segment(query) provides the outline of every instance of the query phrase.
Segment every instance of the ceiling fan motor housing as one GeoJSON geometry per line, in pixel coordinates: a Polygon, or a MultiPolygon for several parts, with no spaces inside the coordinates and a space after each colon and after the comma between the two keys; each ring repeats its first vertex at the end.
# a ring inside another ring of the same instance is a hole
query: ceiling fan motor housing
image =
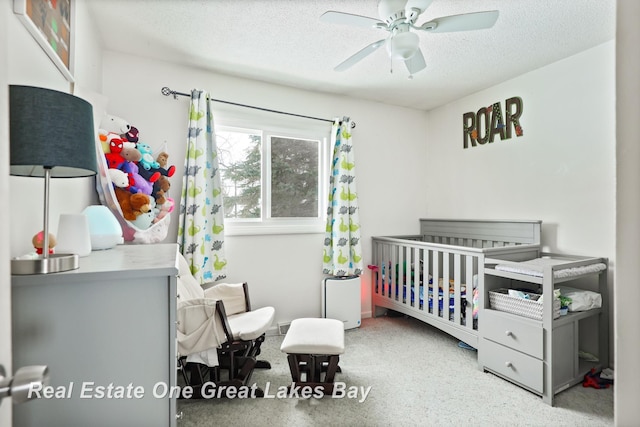
{"type": "Polygon", "coordinates": [[[400,19],[404,20],[406,17],[405,12],[406,0],[381,0],[378,5],[378,11],[380,19],[384,21],[389,25],[400,19]]]}

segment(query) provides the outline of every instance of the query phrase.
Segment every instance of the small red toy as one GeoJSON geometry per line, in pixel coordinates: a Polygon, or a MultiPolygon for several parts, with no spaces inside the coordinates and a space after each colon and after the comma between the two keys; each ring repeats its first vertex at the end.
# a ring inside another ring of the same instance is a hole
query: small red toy
{"type": "Polygon", "coordinates": [[[585,375],[583,383],[583,387],[592,387],[596,389],[605,389],[610,387],[610,384],[605,381],[601,379],[599,373],[596,372],[594,368],[593,368],[585,375]]]}

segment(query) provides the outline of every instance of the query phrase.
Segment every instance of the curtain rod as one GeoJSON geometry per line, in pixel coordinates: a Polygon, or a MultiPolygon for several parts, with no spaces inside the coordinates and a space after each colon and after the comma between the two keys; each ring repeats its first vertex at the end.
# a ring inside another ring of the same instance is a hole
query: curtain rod
{"type": "MultiPolygon", "coordinates": [[[[286,112],[259,107],[243,104],[222,100],[218,99],[210,98],[211,101],[233,105],[248,108],[269,112],[293,116],[303,118],[333,123],[335,120],[320,118],[309,116],[286,112]]],[[[161,93],[166,96],[173,95],[174,99],[177,99],[177,95],[182,96],[191,97],[191,94],[180,92],[174,91],[167,87],[164,87],[161,89],[161,93]]],[[[352,121],[351,124],[351,128],[356,128],[356,123],[352,121]]]]}

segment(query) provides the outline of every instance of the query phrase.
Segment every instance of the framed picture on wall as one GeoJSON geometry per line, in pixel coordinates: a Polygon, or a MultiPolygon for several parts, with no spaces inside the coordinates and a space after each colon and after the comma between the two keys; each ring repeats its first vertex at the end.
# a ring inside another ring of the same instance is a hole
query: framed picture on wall
{"type": "Polygon", "coordinates": [[[73,82],[73,62],[74,0],[13,0],[14,8],[14,13],[18,16],[25,26],[68,81],[73,82]]]}

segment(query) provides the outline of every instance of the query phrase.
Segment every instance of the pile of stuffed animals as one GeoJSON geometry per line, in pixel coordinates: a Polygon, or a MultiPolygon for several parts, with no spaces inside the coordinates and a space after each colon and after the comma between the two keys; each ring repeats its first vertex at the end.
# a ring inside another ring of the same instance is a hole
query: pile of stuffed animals
{"type": "Polygon", "coordinates": [[[167,194],[170,187],[169,179],[175,172],[175,165],[168,166],[168,154],[164,151],[159,153],[154,157],[151,147],[140,140],[138,129],[122,118],[106,114],[103,118],[98,132],[108,167],[108,174],[111,181],[124,218],[130,222],[139,229],[145,230],[162,219],[173,210],[174,202],[167,194]]]}

